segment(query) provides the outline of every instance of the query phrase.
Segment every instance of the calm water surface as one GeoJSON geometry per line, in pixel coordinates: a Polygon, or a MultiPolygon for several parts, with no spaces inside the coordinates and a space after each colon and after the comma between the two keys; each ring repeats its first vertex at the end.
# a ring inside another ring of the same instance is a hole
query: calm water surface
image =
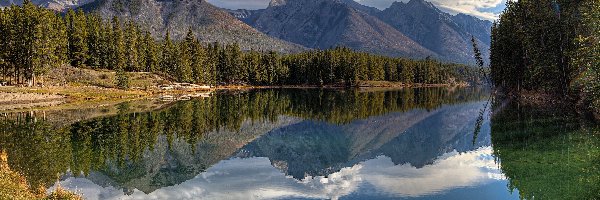
{"type": "Polygon", "coordinates": [[[551,111],[540,111],[511,103],[490,101],[489,91],[475,88],[451,89],[416,89],[365,91],[357,90],[262,90],[216,93],[209,97],[169,103],[154,101],[132,102],[115,106],[76,110],[17,113],[7,113],[1,119],[0,146],[7,154],[10,168],[24,175],[33,187],[43,186],[52,191],[57,185],[82,194],[87,199],[521,199],[595,199],[600,195],[600,159],[598,129],[586,126],[571,117],[551,111]]]}

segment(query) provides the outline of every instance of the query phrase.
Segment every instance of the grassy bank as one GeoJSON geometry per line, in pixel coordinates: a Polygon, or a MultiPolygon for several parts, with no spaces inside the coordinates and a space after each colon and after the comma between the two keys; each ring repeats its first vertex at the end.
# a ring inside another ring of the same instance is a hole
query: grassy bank
{"type": "Polygon", "coordinates": [[[7,158],[7,154],[4,152],[0,152],[0,199],[23,200],[46,199],[53,200],[57,199],[66,200],[80,200],[84,198],[72,192],[63,189],[59,187],[56,190],[49,194],[46,194],[46,188],[30,188],[25,178],[19,174],[11,170],[8,165],[7,158]]]}
{"type": "MultiPolygon", "coordinates": [[[[170,94],[188,94],[206,90],[206,88],[198,88],[182,87],[165,90],[161,86],[178,84],[158,74],[143,72],[133,72],[127,73],[130,89],[126,90],[118,89],[116,72],[108,70],[96,70],[63,66],[50,70],[46,76],[42,77],[37,86],[33,87],[11,86],[0,87],[0,100],[0,111],[33,109],[62,108],[74,108],[98,105],[114,104],[131,100],[147,98],[170,94]]],[[[379,81],[360,81],[356,87],[361,88],[395,88],[418,87],[443,87],[468,86],[468,84],[407,84],[399,82],[379,81]]],[[[346,84],[332,84],[328,85],[295,85],[273,86],[229,85],[211,88],[211,90],[227,90],[269,88],[347,88],[346,84]]]]}
{"type": "Polygon", "coordinates": [[[106,104],[113,104],[136,99],[147,98],[165,92],[160,90],[159,86],[163,84],[168,84],[173,83],[156,74],[139,72],[133,73],[128,73],[130,80],[130,89],[126,90],[118,89],[116,85],[116,75],[115,71],[86,69],[63,66],[52,70],[45,76],[44,76],[37,86],[32,87],[14,86],[4,86],[0,87],[0,96],[4,96],[4,99],[0,99],[1,104],[0,111],[53,107],[70,108],[82,107],[106,104]]]}

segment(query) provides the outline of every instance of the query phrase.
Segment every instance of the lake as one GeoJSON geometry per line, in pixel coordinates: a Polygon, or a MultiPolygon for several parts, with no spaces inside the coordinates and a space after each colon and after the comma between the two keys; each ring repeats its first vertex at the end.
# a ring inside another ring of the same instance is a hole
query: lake
{"type": "Polygon", "coordinates": [[[10,168],[22,174],[33,188],[44,187],[51,191],[58,186],[80,193],[87,199],[592,199],[600,197],[600,129],[572,115],[553,109],[540,109],[491,98],[489,90],[478,88],[420,88],[390,90],[384,89],[350,90],[318,89],[278,89],[216,92],[209,97],[173,102],[154,100],[135,101],[117,105],[70,110],[5,113],[0,118],[0,149],[7,155],[10,168]]]}

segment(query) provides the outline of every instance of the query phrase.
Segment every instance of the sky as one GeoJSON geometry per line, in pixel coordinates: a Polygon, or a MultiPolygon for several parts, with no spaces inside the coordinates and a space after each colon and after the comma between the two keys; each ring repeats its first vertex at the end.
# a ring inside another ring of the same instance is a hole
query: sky
{"type": "MultiPolygon", "coordinates": [[[[442,10],[452,14],[463,13],[471,15],[482,19],[493,20],[497,19],[498,15],[505,7],[506,0],[428,0],[437,6],[442,10]]],[[[257,9],[266,8],[271,0],[206,0],[214,5],[224,8],[233,9],[257,9]]],[[[398,1],[408,2],[410,0],[354,0],[364,5],[375,7],[379,9],[384,9],[389,7],[393,2],[398,1]]]]}

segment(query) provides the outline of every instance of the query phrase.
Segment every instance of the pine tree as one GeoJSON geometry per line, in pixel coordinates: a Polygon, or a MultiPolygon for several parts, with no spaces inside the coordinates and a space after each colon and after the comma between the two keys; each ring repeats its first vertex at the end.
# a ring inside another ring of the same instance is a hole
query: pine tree
{"type": "Polygon", "coordinates": [[[119,67],[116,71],[116,84],[119,89],[129,89],[129,77],[128,75],[122,67],[119,67]]]}
{"type": "Polygon", "coordinates": [[[160,62],[159,48],[158,47],[155,40],[152,37],[149,32],[146,31],[143,41],[144,41],[145,50],[144,54],[145,71],[150,72],[155,72],[159,70],[160,62]]]}
{"type": "Polygon", "coordinates": [[[125,25],[124,35],[125,41],[125,46],[124,44],[125,49],[124,54],[125,52],[126,66],[126,71],[141,71],[141,68],[139,63],[138,47],[139,49],[138,42],[137,44],[139,35],[137,26],[132,21],[128,21],[125,25]]]}
{"type": "Polygon", "coordinates": [[[259,53],[255,51],[251,51],[251,52],[245,55],[244,58],[244,64],[246,67],[248,75],[248,80],[251,84],[255,85],[259,85],[263,84],[264,71],[261,67],[261,58],[259,53]]]}
{"type": "Polygon", "coordinates": [[[193,45],[195,37],[191,29],[190,28],[183,42],[179,43],[178,45],[176,76],[180,82],[192,82],[192,57],[194,54],[195,49],[193,45]]]}
{"type": "Polygon", "coordinates": [[[200,42],[196,39],[194,38],[189,45],[189,50],[192,54],[191,67],[193,80],[197,83],[202,83],[207,84],[209,83],[208,76],[209,76],[208,69],[205,67],[206,53],[200,42]]]}
{"type": "Polygon", "coordinates": [[[218,85],[219,78],[218,63],[219,54],[220,50],[219,49],[219,45],[216,43],[212,43],[214,44],[209,45],[207,53],[207,60],[205,60],[205,81],[210,85],[218,85]]]}
{"type": "Polygon", "coordinates": [[[169,75],[174,76],[175,74],[175,68],[177,64],[177,58],[175,46],[172,41],[170,37],[170,33],[171,32],[167,31],[164,38],[162,47],[161,51],[162,53],[161,64],[161,71],[169,75]]]}
{"type": "Polygon", "coordinates": [[[242,64],[242,53],[238,44],[234,42],[233,44],[227,45],[224,52],[226,57],[225,64],[224,68],[227,75],[226,82],[236,84],[246,81],[248,77],[246,73],[247,71],[242,64]]]}
{"type": "Polygon", "coordinates": [[[66,16],[67,26],[67,32],[69,40],[69,58],[72,65],[77,67],[81,66],[85,63],[88,56],[87,30],[86,18],[82,10],[76,12],[71,9],[67,12],[66,16]]]}
{"type": "Polygon", "coordinates": [[[228,84],[230,83],[231,73],[231,65],[229,65],[229,56],[227,55],[227,51],[219,45],[215,45],[216,50],[218,54],[217,55],[217,72],[216,70],[217,76],[217,81],[220,85],[220,83],[228,84]]]}
{"type": "Polygon", "coordinates": [[[87,65],[95,68],[99,68],[104,64],[101,62],[103,46],[102,35],[102,19],[96,14],[89,14],[86,18],[87,25],[86,26],[88,32],[86,40],[88,45],[88,54],[89,56],[86,62],[87,65]]]}
{"type": "Polygon", "coordinates": [[[120,21],[119,21],[118,17],[113,17],[112,21],[112,25],[111,38],[109,48],[109,62],[110,68],[117,70],[125,70],[127,62],[125,55],[125,42],[124,35],[122,30],[120,21]]]}
{"type": "Polygon", "coordinates": [[[0,38],[0,73],[2,73],[2,79],[0,83],[1,84],[8,81],[8,77],[10,76],[8,72],[9,71],[9,67],[7,57],[9,49],[10,36],[8,29],[9,25],[9,17],[6,11],[4,10],[0,10],[0,33],[3,37],[0,38]]]}
{"type": "Polygon", "coordinates": [[[15,46],[9,45],[11,53],[8,60],[13,61],[12,65],[16,68],[15,79],[19,82],[27,81],[29,86],[36,85],[36,77],[43,75],[48,69],[60,65],[61,55],[60,44],[62,33],[58,28],[61,28],[56,15],[51,11],[37,7],[28,1],[25,1],[22,8],[11,7],[15,13],[14,17],[20,17],[13,22],[11,29],[15,31],[10,34],[15,46]]]}
{"type": "Polygon", "coordinates": [[[99,40],[100,55],[99,56],[100,66],[103,68],[108,69],[112,69],[111,65],[112,63],[111,57],[112,58],[113,57],[112,53],[113,47],[112,40],[113,42],[112,34],[113,36],[112,23],[113,22],[107,21],[102,21],[100,28],[100,32],[101,32],[99,40]]]}

